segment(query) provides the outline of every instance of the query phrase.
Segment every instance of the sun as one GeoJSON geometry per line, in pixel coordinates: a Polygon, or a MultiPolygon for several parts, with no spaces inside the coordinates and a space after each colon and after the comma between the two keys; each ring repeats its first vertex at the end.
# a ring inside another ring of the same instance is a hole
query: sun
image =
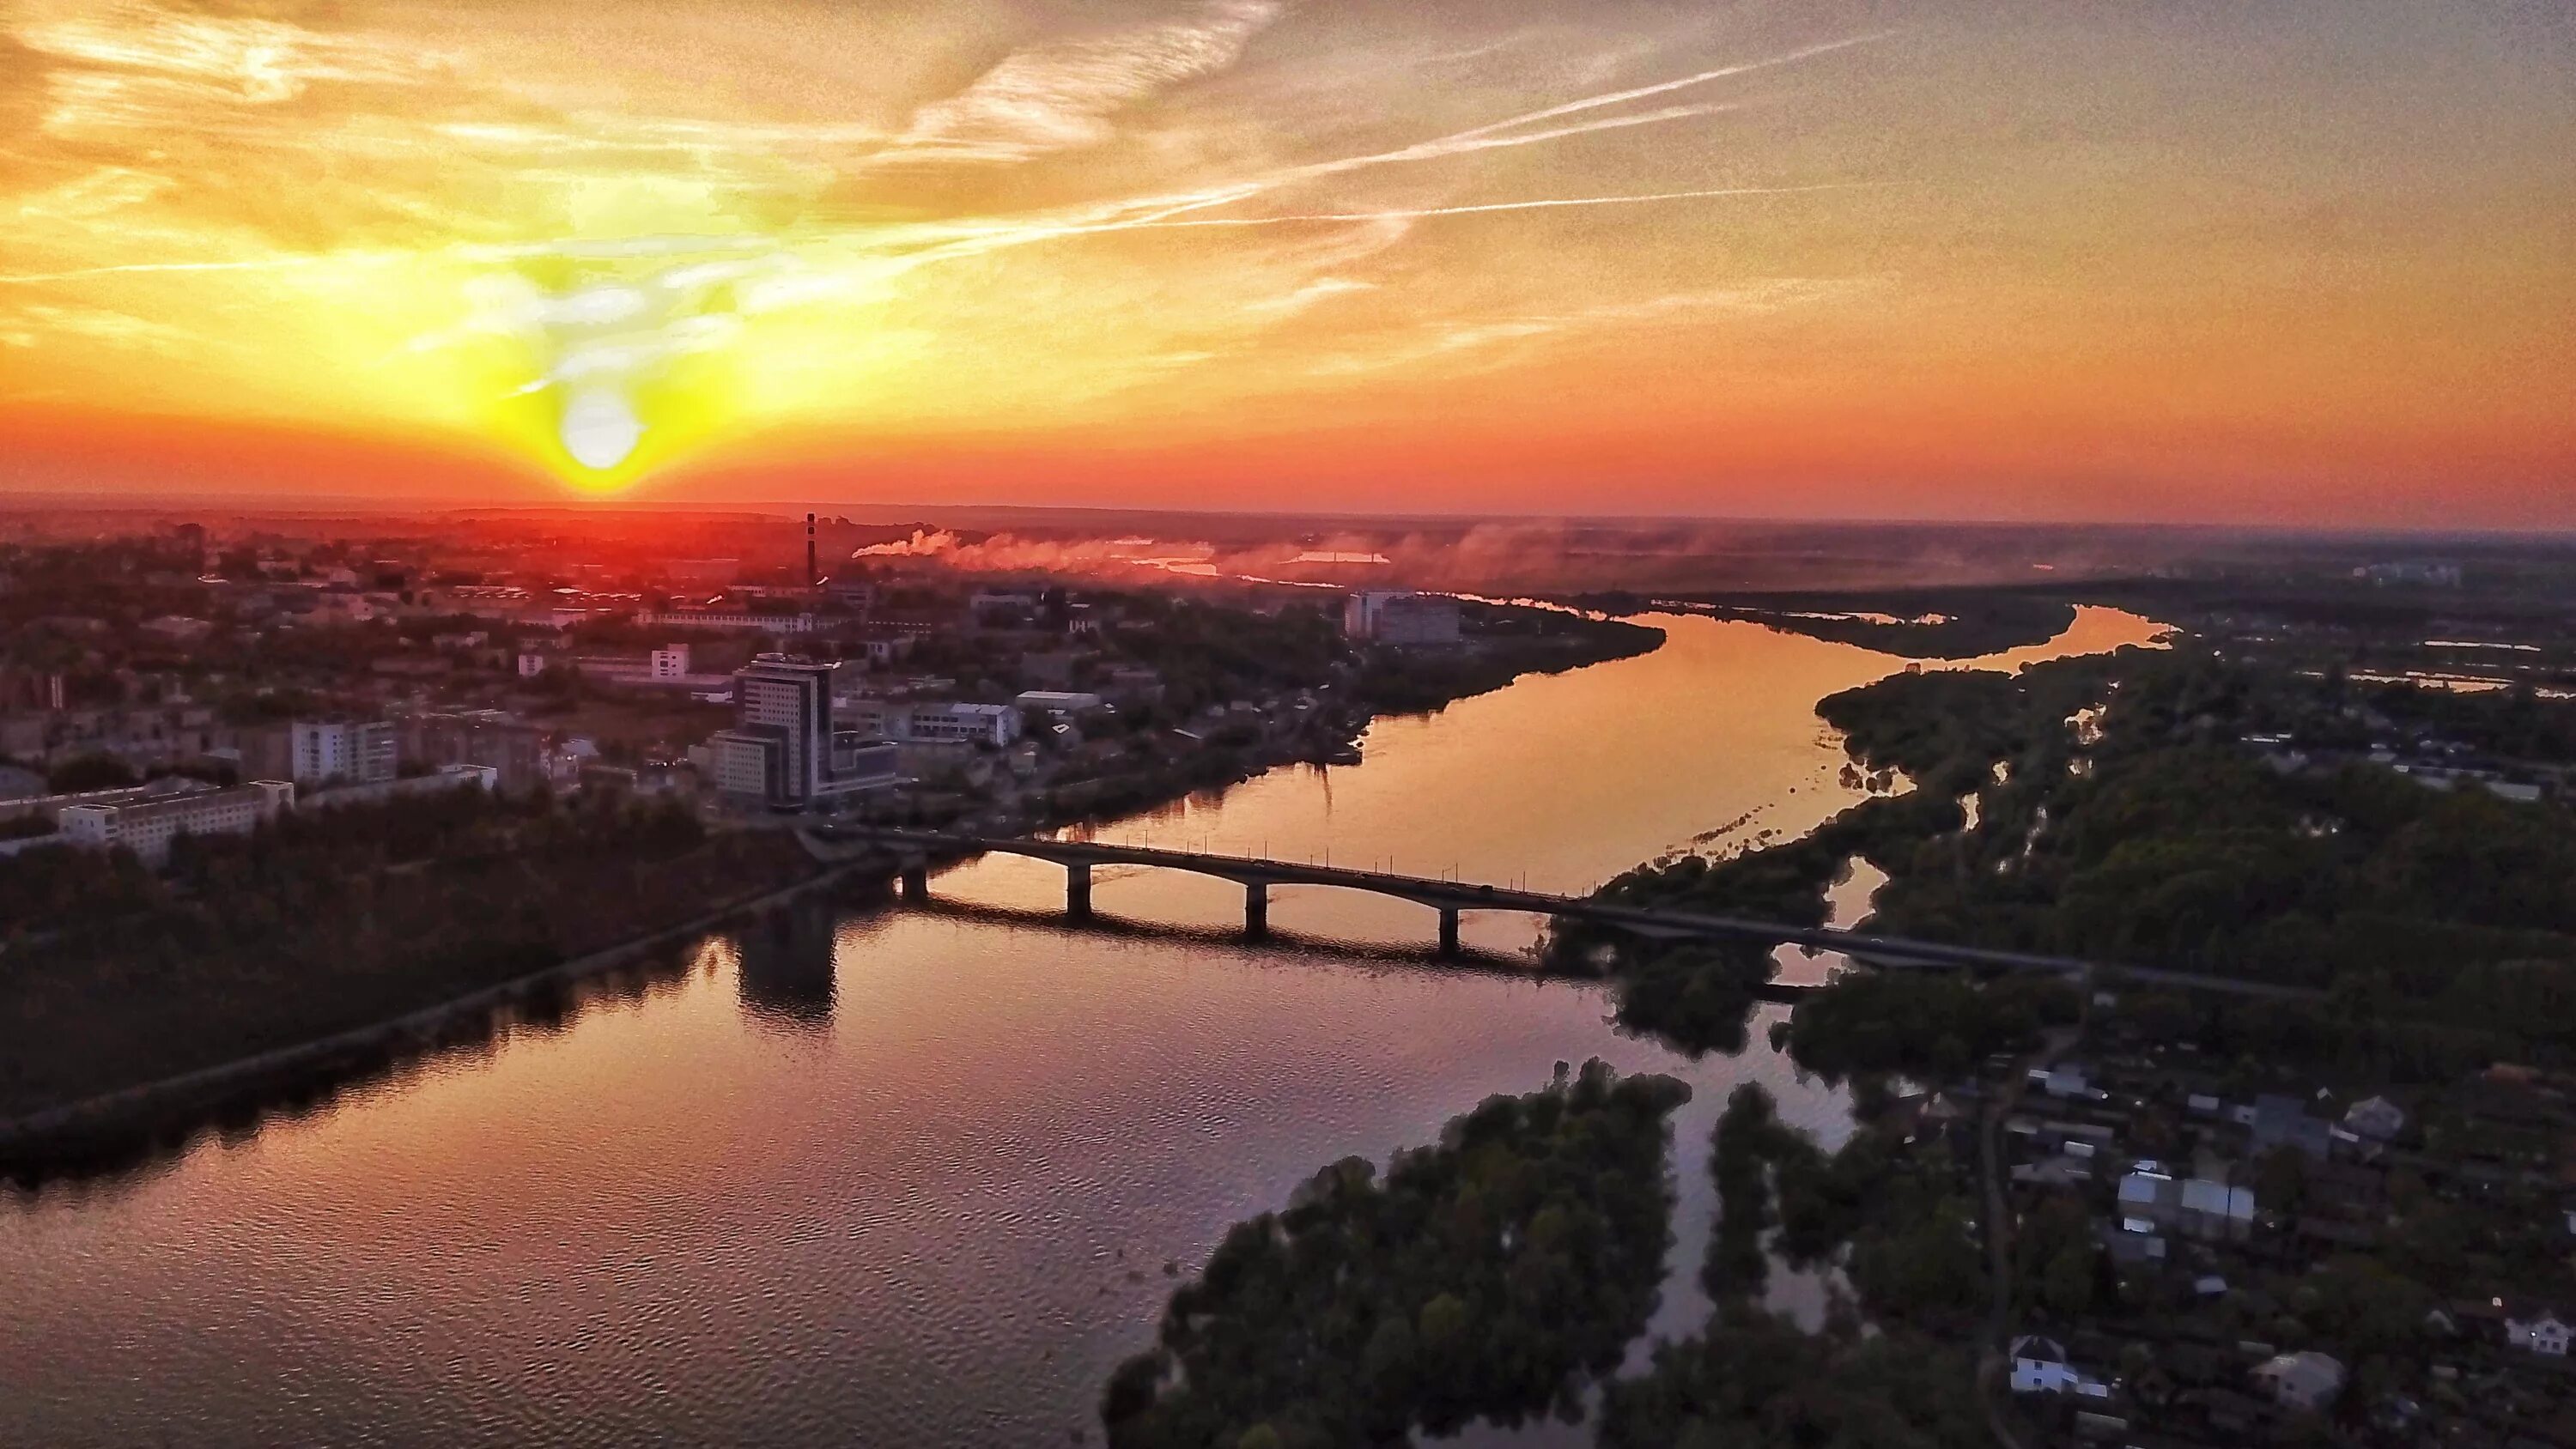
{"type": "Polygon", "coordinates": [[[584,468],[602,472],[614,469],[632,456],[644,433],[644,426],[623,394],[611,387],[591,387],[575,393],[563,408],[558,433],[567,453],[584,468]]]}

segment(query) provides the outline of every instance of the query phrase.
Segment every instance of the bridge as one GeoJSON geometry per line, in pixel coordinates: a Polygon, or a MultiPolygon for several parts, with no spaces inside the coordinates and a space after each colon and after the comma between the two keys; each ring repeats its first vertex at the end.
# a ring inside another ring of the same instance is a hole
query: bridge
{"type": "Polygon", "coordinates": [[[2142,984],[2176,986],[2281,1000],[2317,1000],[2324,994],[2309,989],[2156,968],[2123,965],[1661,908],[1623,905],[1598,899],[1352,868],[1140,846],[873,827],[829,825],[800,832],[810,850],[827,859],[848,859],[871,851],[891,856],[898,864],[901,893],[907,900],[927,900],[931,863],[982,854],[1013,855],[1056,863],[1067,871],[1067,915],[1076,921],[1090,918],[1092,871],[1098,866],[1137,866],[1173,869],[1230,881],[1245,888],[1245,933],[1257,937],[1267,934],[1269,893],[1274,887],[1315,886],[1351,889],[1412,902],[1437,912],[1439,948],[1446,955],[1458,951],[1460,917],[1467,911],[1516,912],[1605,926],[1647,939],[1782,944],[1839,952],[1875,967],[1956,968],[2057,974],[2086,981],[2108,973],[2142,984]]]}

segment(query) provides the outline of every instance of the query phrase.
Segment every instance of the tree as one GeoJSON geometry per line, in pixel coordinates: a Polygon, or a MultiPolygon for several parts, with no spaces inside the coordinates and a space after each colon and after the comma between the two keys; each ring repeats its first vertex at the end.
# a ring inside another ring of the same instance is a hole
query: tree
{"type": "Polygon", "coordinates": [[[139,783],[139,778],[132,769],[116,757],[99,753],[88,753],[73,758],[57,766],[48,775],[47,782],[50,792],[61,794],[127,787],[139,783]]]}
{"type": "Polygon", "coordinates": [[[1446,1354],[1454,1351],[1461,1345],[1470,1323],[1470,1312],[1466,1304],[1452,1293],[1443,1292],[1425,1303],[1420,1313],[1420,1343],[1435,1353],[1446,1354]]]}

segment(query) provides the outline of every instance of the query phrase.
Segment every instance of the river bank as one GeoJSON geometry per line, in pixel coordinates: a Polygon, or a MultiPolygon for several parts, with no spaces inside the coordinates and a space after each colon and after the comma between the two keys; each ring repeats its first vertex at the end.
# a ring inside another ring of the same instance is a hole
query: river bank
{"type": "Polygon", "coordinates": [[[347,1086],[399,1070],[409,1058],[488,1040],[498,1026],[498,1014],[560,1002],[560,992],[811,892],[856,879],[888,879],[891,867],[857,863],[816,867],[812,874],[755,895],[725,901],[688,920],[385,1020],[52,1107],[0,1121],[0,1176],[29,1186],[50,1176],[112,1171],[184,1145],[198,1131],[277,1108],[300,1107],[328,1099],[347,1086]]]}
{"type": "MultiPolygon", "coordinates": [[[[1693,1286],[1713,1196],[1701,1159],[1716,1110],[1739,1081],[1763,1082],[1787,1123],[1830,1135],[1848,1103],[1770,1051],[1690,1057],[1614,1028],[1603,985],[1432,965],[1422,908],[1342,891],[1291,889],[1273,898],[1271,942],[1241,943],[1241,891],[1169,871],[1103,872],[1093,883],[1098,915],[1177,930],[1063,929],[1061,868],[989,856],[942,874],[936,897],[963,910],[830,911],[828,892],[768,916],[779,928],[717,933],[640,989],[343,1092],[326,1111],[275,1117],[104,1184],[0,1195],[0,1251],[20,1291],[0,1330],[0,1440],[87,1449],[164,1440],[221,1449],[291,1442],[792,1446],[844,1441],[1005,1447],[1099,1441],[1099,1391],[1120,1362],[1152,1344],[1169,1293],[1241,1221],[1286,1202],[1319,1164],[1357,1155],[1382,1164],[1487,1095],[1528,1093],[1559,1059],[1676,1077],[1694,1093],[1676,1117],[1675,1281],[1693,1286]]],[[[1360,769],[1289,767],[1100,826],[1104,839],[1393,867],[1576,894],[1657,853],[1800,835],[1861,796],[1813,702],[1904,668],[1902,659],[1735,623],[1682,618],[1655,653],[1521,682],[1431,715],[1377,719],[1360,769]]],[[[1470,916],[1466,945],[1524,961],[1539,932],[1527,916],[1470,916]]],[[[1686,1335],[1706,1316],[1697,1294],[1669,1290],[1649,1333],[1686,1335]]],[[[1783,1012],[1756,1008],[1754,1043],[1783,1012]]]]}
{"type": "MultiPolygon", "coordinates": [[[[490,1039],[508,1012],[551,997],[651,951],[690,939],[818,888],[843,882],[883,884],[893,876],[892,863],[822,864],[799,852],[770,848],[761,857],[796,875],[781,886],[721,892],[688,919],[582,949],[528,970],[510,971],[504,954],[469,946],[465,956],[493,956],[507,974],[494,981],[473,981],[489,968],[437,972],[391,997],[398,1010],[229,1058],[23,1111],[0,1121],[0,1178],[31,1184],[53,1177],[109,1173],[181,1149],[205,1128],[255,1122],[270,1108],[300,1108],[435,1052],[490,1039]]],[[[1649,652],[1664,639],[1657,629],[1597,625],[1570,633],[1507,639],[1444,659],[1434,673],[1449,693],[1434,696],[1416,687],[1373,702],[1363,696],[1288,733],[1259,732],[1235,746],[1193,752],[1146,775],[1102,783],[1117,789],[1038,801],[1036,809],[1000,823],[1012,831],[1101,826],[1205,792],[1220,792],[1282,765],[1326,760],[1347,749],[1376,718],[1425,713],[1505,687],[1523,675],[1553,673],[1649,652]]],[[[753,835],[710,840],[710,852],[732,844],[771,846],[753,835]]],[[[693,880],[664,882],[653,898],[667,909],[669,890],[693,888],[693,880]]],[[[1362,672],[1354,691],[1391,662],[1383,659],[1362,672]]]]}

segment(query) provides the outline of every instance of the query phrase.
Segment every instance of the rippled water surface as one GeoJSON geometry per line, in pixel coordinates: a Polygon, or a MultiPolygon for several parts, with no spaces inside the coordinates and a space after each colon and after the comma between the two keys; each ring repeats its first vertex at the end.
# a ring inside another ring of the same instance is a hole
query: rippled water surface
{"type": "MultiPolygon", "coordinates": [[[[1679,1128],[1680,1240],[1659,1329],[1685,1332],[1704,1310],[1688,1287],[1708,1218],[1703,1139],[1729,1085],[1750,1075],[1772,1085],[1790,1119],[1829,1128],[1839,1107],[1766,1049],[1693,1063],[1611,1031],[1599,989],[1431,962],[1426,909],[1317,889],[1274,892],[1270,944],[1233,941],[1241,897],[1224,883],[1156,873],[1098,875],[1102,930],[1060,929],[1061,872],[1035,862],[992,860],[944,874],[929,910],[795,909],[699,947],[651,986],[590,1001],[558,1027],[512,1027],[487,1051],[454,1054],[140,1173],[0,1204],[0,1445],[705,1444],[1032,1445],[1098,1442],[1092,1406],[1109,1368],[1149,1342],[1164,1296],[1235,1220],[1275,1205],[1317,1165],[1422,1142],[1484,1094],[1534,1088],[1559,1058],[1675,1072],[1699,1089],[1679,1128]]],[[[1674,617],[1670,644],[1651,656],[1522,683],[1427,719],[1380,722],[1359,768],[1285,770],[1102,835],[1575,890],[1725,826],[1730,840],[1799,833],[1854,799],[1813,701],[1903,666],[1900,660],[1739,623],[1674,617]]],[[[2146,639],[2147,621],[2089,609],[2064,641],[1995,664],[2146,639]]],[[[1509,954],[1535,939],[1525,917],[1469,918],[1468,943],[1509,954]]]]}

